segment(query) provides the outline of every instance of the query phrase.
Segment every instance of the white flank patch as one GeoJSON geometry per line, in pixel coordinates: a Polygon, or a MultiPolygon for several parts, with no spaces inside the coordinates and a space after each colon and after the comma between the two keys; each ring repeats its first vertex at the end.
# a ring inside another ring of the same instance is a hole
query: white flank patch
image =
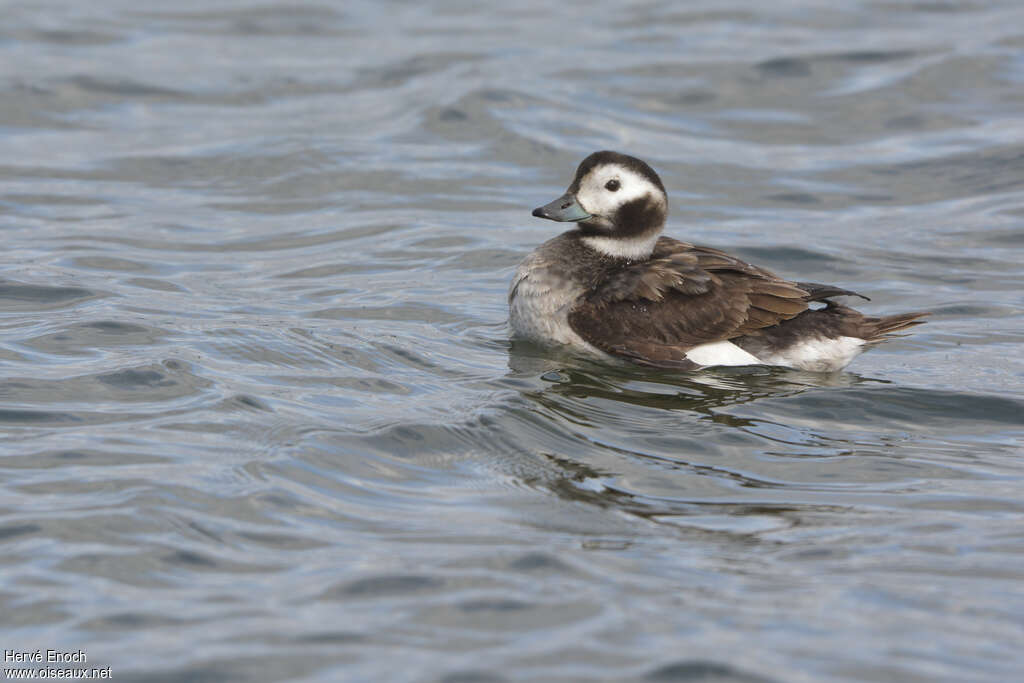
{"type": "Polygon", "coordinates": [[[648,258],[652,253],[660,235],[656,233],[642,238],[625,239],[601,236],[593,236],[583,237],[582,241],[591,248],[608,256],[633,260],[640,260],[648,258]]]}
{"type": "Polygon", "coordinates": [[[686,352],[686,358],[702,366],[723,366],[760,365],[766,363],[743,349],[728,341],[717,342],[699,345],[686,352]]]}
{"type": "Polygon", "coordinates": [[[768,355],[764,355],[761,362],[770,365],[775,365],[816,372],[834,372],[842,369],[864,350],[865,340],[856,337],[842,336],[834,339],[822,338],[809,339],[768,355]]]}

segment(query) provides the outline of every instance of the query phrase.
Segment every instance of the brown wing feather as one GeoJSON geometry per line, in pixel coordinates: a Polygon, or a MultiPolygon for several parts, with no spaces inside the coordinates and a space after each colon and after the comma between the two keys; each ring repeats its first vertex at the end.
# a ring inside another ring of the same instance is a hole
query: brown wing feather
{"type": "Polygon", "coordinates": [[[582,338],[606,352],[649,364],[686,367],[685,352],[697,345],[734,338],[791,318],[807,309],[807,292],[765,270],[749,264],[718,250],[696,246],[662,237],[650,260],[622,268],[578,301],[569,314],[569,324],[582,338]]]}
{"type": "Polygon", "coordinates": [[[801,312],[807,308],[806,302],[798,299],[788,298],[755,290],[749,293],[748,296],[751,306],[762,309],[769,312],[780,314],[787,317],[791,317],[801,312]]]}

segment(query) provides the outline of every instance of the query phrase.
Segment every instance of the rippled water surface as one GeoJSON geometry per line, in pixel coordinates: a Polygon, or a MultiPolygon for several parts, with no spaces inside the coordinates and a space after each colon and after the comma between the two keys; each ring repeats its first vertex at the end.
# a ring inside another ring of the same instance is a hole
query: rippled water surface
{"type": "Polygon", "coordinates": [[[1024,668],[1024,273],[1024,5],[1018,2],[666,2],[468,3],[462,2],[4,2],[0,36],[0,191],[0,649],[79,649],[119,681],[619,681],[1013,681],[1024,668]],[[531,218],[530,209],[561,194],[580,158],[604,147],[640,155],[660,171],[671,196],[670,235],[727,249],[794,279],[837,283],[869,294],[868,313],[933,310],[929,323],[830,376],[751,367],[676,374],[604,366],[509,342],[505,293],[516,262],[561,226],[531,218]]]}

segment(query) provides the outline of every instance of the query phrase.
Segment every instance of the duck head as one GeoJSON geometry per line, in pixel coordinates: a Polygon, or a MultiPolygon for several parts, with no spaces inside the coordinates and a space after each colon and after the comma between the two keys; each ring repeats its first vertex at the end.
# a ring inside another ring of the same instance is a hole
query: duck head
{"type": "Polygon", "coordinates": [[[645,162],[637,158],[611,151],[601,151],[592,154],[581,162],[566,193],[552,202],[534,210],[533,216],[564,222],[577,222],[584,243],[608,256],[633,260],[649,257],[667,218],[667,197],[663,184],[655,171],[645,162]]]}

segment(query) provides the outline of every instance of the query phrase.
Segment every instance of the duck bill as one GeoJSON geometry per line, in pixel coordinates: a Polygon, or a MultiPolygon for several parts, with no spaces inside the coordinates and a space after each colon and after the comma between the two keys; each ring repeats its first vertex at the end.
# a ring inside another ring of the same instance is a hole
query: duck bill
{"type": "Polygon", "coordinates": [[[565,195],[543,206],[533,210],[532,215],[543,218],[561,222],[574,222],[591,218],[591,214],[584,210],[571,193],[566,193],[565,195]]]}

